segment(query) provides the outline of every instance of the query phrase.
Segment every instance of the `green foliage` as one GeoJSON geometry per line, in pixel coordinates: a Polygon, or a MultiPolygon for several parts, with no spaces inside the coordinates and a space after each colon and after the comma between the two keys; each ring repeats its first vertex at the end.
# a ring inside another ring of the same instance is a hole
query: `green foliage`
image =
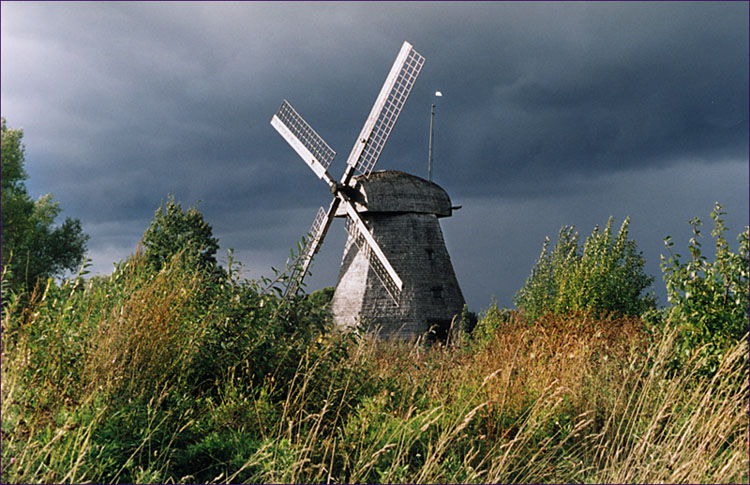
{"type": "Polygon", "coordinates": [[[83,261],[88,236],[83,234],[80,221],[76,219],[68,218],[60,225],[55,227],[54,223],[61,210],[58,203],[53,201],[50,193],[35,201],[29,196],[24,182],[28,177],[24,169],[25,149],[22,143],[23,131],[6,127],[6,119],[2,117],[2,265],[11,270],[5,283],[12,291],[29,290],[40,280],[59,275],[68,270],[72,271],[77,269],[83,261]]]}
{"type": "Polygon", "coordinates": [[[326,287],[315,291],[308,296],[309,301],[312,306],[320,311],[326,311],[330,306],[333,296],[335,288],[333,287],[326,287]]]}
{"type": "Polygon", "coordinates": [[[496,336],[510,321],[511,314],[507,308],[499,308],[496,301],[493,299],[489,307],[479,319],[476,315],[469,314],[466,319],[469,321],[474,320],[474,326],[472,330],[470,341],[472,348],[479,349],[491,344],[495,340],[496,336]]]}
{"type": "MultiPolygon", "coordinates": [[[[62,440],[49,444],[51,438],[39,432],[58,429],[54,416],[83,412],[81,427],[87,430],[87,446],[76,458],[89,464],[85,475],[90,480],[133,482],[166,480],[164,473],[177,477],[192,475],[199,482],[212,481],[226,466],[215,461],[227,459],[238,468],[262,445],[255,437],[271,431],[304,360],[310,363],[306,372],[317,383],[340,382],[351,371],[337,363],[346,358],[349,339],[328,338],[332,323],[325,313],[326,293],[289,302],[272,295],[262,295],[256,282],[221,279],[200,267],[183,249],[156,273],[141,252],[116,265],[113,275],[85,280],[80,276],[57,285],[52,281],[32,294],[27,306],[8,305],[3,319],[3,464],[12,456],[15,461],[30,446],[61,453],[62,440]],[[205,469],[194,468],[204,462],[205,469]]],[[[320,408],[325,397],[312,399],[324,386],[308,384],[310,400],[299,404],[308,413],[320,408]]],[[[53,482],[64,476],[64,460],[53,470],[37,475],[37,480],[53,482]]],[[[43,457],[37,454],[32,462],[23,462],[26,468],[10,468],[17,479],[43,457]]],[[[350,402],[333,392],[328,398],[343,404],[350,402]]]]}
{"type": "Polygon", "coordinates": [[[603,231],[597,225],[580,250],[578,243],[578,235],[572,226],[560,228],[557,244],[549,251],[549,239],[545,240],[541,254],[525,286],[514,296],[514,302],[531,321],[547,313],[562,315],[572,312],[591,313],[599,315],[607,313],[622,315],[638,315],[655,306],[655,299],[651,293],[643,294],[653,282],[653,277],[645,274],[643,270],[645,261],[633,240],[628,239],[629,218],[625,219],[617,235],[613,239],[612,230],[613,219],[610,217],[603,231]]]}
{"type": "Polygon", "coordinates": [[[467,342],[477,325],[478,317],[476,313],[469,310],[468,305],[464,304],[459,318],[458,327],[458,338],[459,344],[467,342]]]}
{"type": "Polygon", "coordinates": [[[204,269],[217,269],[217,264],[215,255],[219,247],[218,240],[212,235],[212,227],[204,220],[203,216],[195,206],[184,212],[179,202],[175,202],[174,197],[170,196],[165,204],[160,205],[156,211],[152,222],[143,235],[144,256],[148,265],[158,271],[177,254],[184,251],[186,260],[190,263],[204,269]]]}
{"type": "Polygon", "coordinates": [[[737,252],[733,252],[724,235],[727,229],[722,218],[725,214],[720,204],[716,203],[711,214],[714,224],[711,234],[715,240],[715,250],[713,261],[709,260],[703,252],[700,229],[702,222],[697,217],[691,220],[693,236],[689,241],[690,258],[684,262],[680,255],[672,252],[674,244],[669,236],[664,240],[670,255],[669,259],[662,255],[661,265],[666,286],[672,321],[679,322],[682,331],[681,337],[683,358],[687,358],[696,351],[711,356],[707,370],[714,372],[718,365],[718,357],[746,336],[748,329],[750,290],[748,273],[750,262],[748,244],[748,227],[738,235],[739,245],[737,252]]]}
{"type": "Polygon", "coordinates": [[[2,177],[0,181],[2,185],[2,206],[3,214],[2,239],[3,243],[2,256],[3,264],[6,266],[10,248],[5,248],[6,244],[14,244],[27,229],[27,224],[33,213],[34,205],[28,194],[24,181],[29,177],[23,168],[25,148],[22,144],[23,130],[11,129],[7,127],[5,118],[2,117],[2,177]]]}
{"type": "MultiPolygon", "coordinates": [[[[205,270],[188,243],[156,269],[141,251],[117,264],[111,276],[76,277],[37,288],[23,305],[13,296],[5,306],[2,321],[2,483],[532,483],[544,482],[587,483],[709,483],[748,482],[748,342],[743,339],[723,353],[716,373],[709,378],[698,372],[707,359],[697,357],[671,373],[668,364],[676,349],[673,331],[648,345],[640,317],[611,317],[605,322],[589,315],[558,317],[551,314],[532,322],[494,303],[478,320],[465,345],[424,345],[339,333],[332,325],[329,308],[331,289],[284,299],[260,282],[240,280],[230,264],[226,275],[205,270]]],[[[461,328],[467,330],[474,318],[466,310],[461,328]]]]}

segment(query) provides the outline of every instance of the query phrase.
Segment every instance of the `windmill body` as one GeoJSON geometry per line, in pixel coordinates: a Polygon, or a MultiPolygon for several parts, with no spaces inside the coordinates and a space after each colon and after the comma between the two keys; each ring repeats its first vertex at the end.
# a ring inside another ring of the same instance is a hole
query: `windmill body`
{"type": "MultiPolygon", "coordinates": [[[[452,215],[451,201],[447,193],[440,187],[419,177],[398,171],[378,171],[367,177],[355,177],[354,204],[371,233],[402,280],[403,286],[396,302],[381,281],[379,275],[368,262],[368,257],[357,242],[355,234],[350,233],[344,252],[338,281],[332,303],[333,316],[337,324],[344,327],[361,326],[378,330],[381,336],[409,338],[423,334],[432,328],[438,334],[444,334],[450,326],[452,319],[462,311],[464,300],[447,251],[438,219],[452,215]]],[[[343,210],[335,214],[340,217],[347,216],[343,210]]]]}
{"type": "Polygon", "coordinates": [[[383,334],[411,337],[427,331],[432,324],[445,328],[464,305],[437,219],[451,214],[450,198],[440,187],[423,179],[400,172],[390,171],[371,173],[424,63],[424,59],[408,42],[404,42],[347,160],[347,165],[338,183],[327,173],[335,153],[285,99],[270,123],[316,175],[328,185],[333,198],[327,210],[321,207],[308,233],[306,243],[287,280],[286,297],[296,295],[313,257],[320,248],[334,217],[345,217],[349,236],[333,304],[335,319],[343,326],[362,324],[380,326],[383,334]]]}

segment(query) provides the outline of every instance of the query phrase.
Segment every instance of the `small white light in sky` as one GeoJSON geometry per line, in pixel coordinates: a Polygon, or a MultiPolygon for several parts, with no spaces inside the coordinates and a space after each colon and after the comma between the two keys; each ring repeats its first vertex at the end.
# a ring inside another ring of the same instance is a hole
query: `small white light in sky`
{"type": "Polygon", "coordinates": [[[440,97],[442,97],[443,96],[441,91],[436,91],[435,94],[435,96],[440,97]]]}

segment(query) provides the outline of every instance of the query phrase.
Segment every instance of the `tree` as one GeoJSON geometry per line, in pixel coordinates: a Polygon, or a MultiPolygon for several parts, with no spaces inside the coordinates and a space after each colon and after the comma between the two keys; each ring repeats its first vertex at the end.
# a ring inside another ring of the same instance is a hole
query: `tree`
{"type": "Polygon", "coordinates": [[[142,242],[144,249],[144,255],[149,265],[154,269],[158,271],[179,252],[184,250],[186,260],[202,269],[219,271],[215,255],[219,248],[218,239],[212,236],[212,227],[204,220],[203,216],[195,206],[184,212],[179,202],[175,202],[174,197],[170,196],[166,204],[161,204],[155,213],[154,219],[143,235],[142,242]]]}
{"type": "Polygon", "coordinates": [[[75,270],[83,262],[88,236],[82,232],[81,224],[78,219],[68,218],[59,226],[54,226],[54,222],[61,211],[59,203],[53,200],[51,194],[44,195],[35,202],[28,194],[25,181],[29,177],[24,169],[25,157],[25,148],[22,143],[23,133],[21,129],[8,129],[5,118],[2,119],[2,265],[10,270],[9,286],[13,290],[33,288],[38,280],[60,275],[67,270],[75,270]]]}
{"type": "Polygon", "coordinates": [[[612,230],[613,220],[611,216],[602,232],[598,225],[586,240],[582,252],[578,245],[578,236],[573,227],[564,227],[560,230],[557,245],[549,252],[549,238],[545,241],[540,257],[524,287],[515,295],[514,302],[532,320],[546,313],[561,314],[572,312],[591,312],[597,314],[613,313],[623,315],[639,316],[645,311],[655,307],[655,299],[652,293],[642,294],[653,282],[653,277],[645,274],[643,270],[645,262],[634,241],[628,239],[629,218],[625,219],[617,235],[613,239],[612,230]]]}

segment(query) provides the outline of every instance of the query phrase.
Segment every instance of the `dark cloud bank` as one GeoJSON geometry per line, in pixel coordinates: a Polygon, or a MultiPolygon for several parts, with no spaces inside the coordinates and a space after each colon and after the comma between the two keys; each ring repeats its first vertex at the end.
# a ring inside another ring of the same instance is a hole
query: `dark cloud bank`
{"type": "MultiPolygon", "coordinates": [[[[748,222],[748,3],[300,3],[18,3],[2,3],[2,112],[12,127],[24,127],[31,194],[53,192],[68,215],[80,218],[91,237],[90,248],[96,271],[104,272],[134,248],[160,202],[171,192],[186,205],[199,204],[225,249],[233,246],[251,278],[282,264],[289,250],[308,227],[317,207],[329,201],[326,190],[267,123],[283,98],[287,98],[339,154],[331,170],[336,177],[402,41],[409,40],[428,60],[377,167],[426,175],[429,104],[437,101],[434,178],[464,208],[442,224],[459,279],[471,307],[486,308],[492,295],[507,306],[530,272],[545,235],[555,236],[560,226],[574,224],[584,234],[610,217],[632,216],[631,232],[648,260],[647,270],[657,276],[657,293],[663,295],[658,264],[664,236],[686,245],[691,217],[707,218],[715,199],[725,204],[734,235],[748,222]],[[446,95],[438,100],[431,95],[439,88],[446,95]]],[[[334,284],[343,243],[343,227],[335,225],[313,268],[312,288],[334,284]]]]}

